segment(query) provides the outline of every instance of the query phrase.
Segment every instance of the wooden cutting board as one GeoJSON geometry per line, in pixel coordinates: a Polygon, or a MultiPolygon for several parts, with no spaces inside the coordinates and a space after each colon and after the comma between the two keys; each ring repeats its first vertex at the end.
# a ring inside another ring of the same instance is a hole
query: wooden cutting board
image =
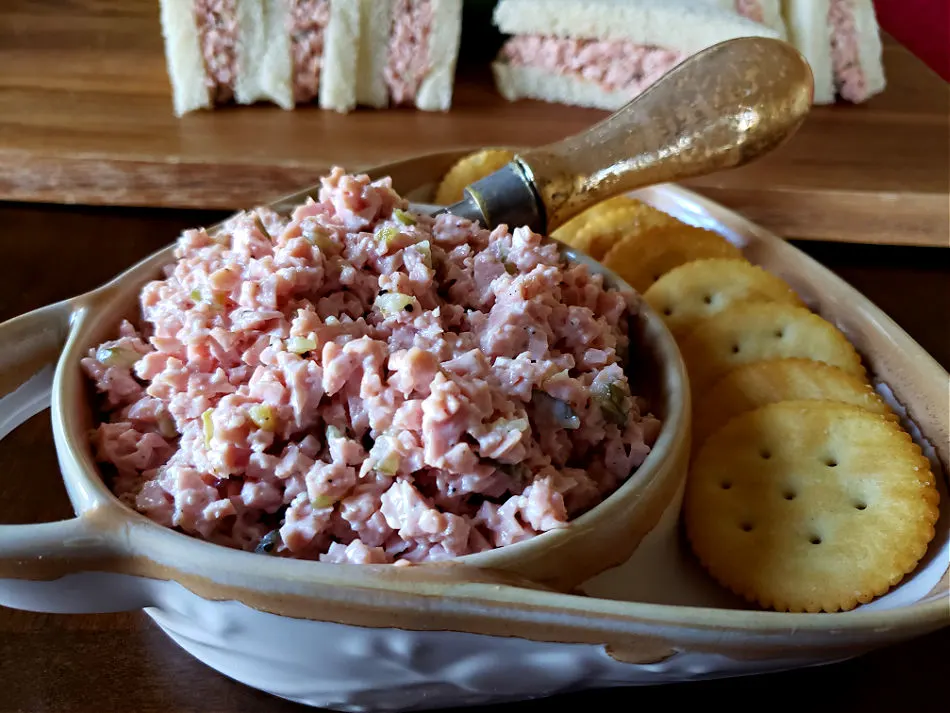
{"type": "MultiPolygon", "coordinates": [[[[332,164],[352,170],[419,153],[485,145],[538,146],[576,132],[605,116],[603,112],[527,101],[508,104],[496,94],[486,65],[498,41],[484,17],[468,22],[452,111],[441,115],[410,110],[360,111],[344,116],[310,107],[290,112],[267,106],[222,109],[176,119],[172,113],[156,0],[3,0],[0,4],[0,200],[223,209],[240,208],[309,186],[332,164]]],[[[891,244],[950,246],[950,135],[948,86],[907,51],[887,38],[885,60],[889,89],[864,106],[818,107],[792,141],[755,165],[689,182],[690,186],[786,237],[891,244]]]]}

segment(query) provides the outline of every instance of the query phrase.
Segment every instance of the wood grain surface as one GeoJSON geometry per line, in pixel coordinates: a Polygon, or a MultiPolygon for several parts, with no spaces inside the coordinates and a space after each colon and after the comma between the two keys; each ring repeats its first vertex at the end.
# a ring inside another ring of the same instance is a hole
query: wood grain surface
{"type": "MultiPolygon", "coordinates": [[[[308,709],[272,698],[223,677],[183,652],[142,613],[84,616],[34,614],[0,608],[0,713],[289,713],[308,709]]],[[[587,710],[742,710],[754,705],[770,711],[834,711],[838,713],[938,713],[946,710],[946,653],[950,644],[950,628],[927,637],[872,653],[856,660],[814,669],[725,681],[584,692],[546,700],[470,710],[474,713],[540,713],[562,704],[587,710]]],[[[217,213],[0,204],[0,321],[95,287],[174,238],[182,228],[213,223],[223,215],[217,213]]],[[[950,368],[950,290],[950,251],[938,249],[811,243],[800,246],[871,297],[944,366],[950,368]]],[[[56,520],[72,515],[59,475],[46,412],[29,421],[0,443],[0,523],[21,523],[56,520]]]]}
{"type": "MultiPolygon", "coordinates": [[[[359,111],[345,116],[308,107],[289,112],[267,106],[222,109],[173,118],[155,0],[4,0],[0,5],[0,199],[43,202],[232,209],[267,200],[313,184],[328,166],[339,163],[351,170],[410,155],[451,148],[490,145],[536,146],[580,131],[606,115],[601,112],[529,101],[507,103],[496,94],[487,67],[499,41],[484,10],[465,17],[466,29],[453,109],[445,114],[411,110],[359,111]]],[[[888,40],[884,54],[890,88],[864,106],[818,107],[793,140],[758,164],[689,182],[691,186],[782,235],[795,238],[874,243],[950,246],[950,118],[950,89],[906,49],[888,40]]]]}

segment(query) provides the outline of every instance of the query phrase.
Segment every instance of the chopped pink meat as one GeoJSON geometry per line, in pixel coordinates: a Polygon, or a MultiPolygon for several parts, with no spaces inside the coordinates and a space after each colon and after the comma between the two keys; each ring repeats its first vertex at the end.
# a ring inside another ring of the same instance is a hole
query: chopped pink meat
{"type": "Polygon", "coordinates": [[[737,13],[749,19],[759,23],[764,23],[764,10],[760,0],[735,0],[735,8],[737,13]]]}
{"type": "Polygon", "coordinates": [[[858,103],[865,101],[869,96],[869,92],[866,77],[860,63],[857,29],[855,22],[853,0],[830,0],[828,22],[832,29],[831,44],[832,64],[837,92],[843,98],[851,102],[858,103]]]}
{"type": "Polygon", "coordinates": [[[238,27],[236,7],[236,0],[194,0],[194,12],[201,51],[205,66],[205,82],[214,101],[221,103],[230,101],[233,96],[237,70],[236,48],[238,37],[238,27]]]}
{"type": "Polygon", "coordinates": [[[507,40],[501,51],[501,59],[513,65],[533,67],[557,74],[575,77],[598,85],[606,91],[624,93],[633,98],[686,58],[683,53],[657,47],[639,45],[623,40],[594,40],[535,35],[516,35],[507,40]]]}
{"type": "Polygon", "coordinates": [[[393,103],[397,105],[413,103],[420,86],[430,70],[429,46],[432,29],[432,0],[396,0],[393,4],[388,58],[384,73],[385,80],[393,103]]]}
{"type": "Polygon", "coordinates": [[[294,102],[299,103],[307,103],[318,97],[323,60],[325,32],[330,20],[330,0],[288,0],[291,5],[288,30],[291,40],[291,54],[293,62],[293,82],[294,102]]]}
{"type": "Polygon", "coordinates": [[[174,264],[140,292],[138,325],[123,321],[115,338],[90,351],[80,364],[94,389],[99,421],[90,438],[113,492],[125,503],[163,525],[218,544],[282,556],[342,563],[411,563],[442,560],[517,542],[565,525],[609,495],[644,461],[660,429],[643,400],[631,394],[621,359],[628,349],[628,319],[634,307],[584,267],[565,263],[554,246],[525,228],[487,230],[453,216],[406,216],[408,205],[385,179],[374,181],[335,169],[324,179],[318,198],[297,207],[287,219],[263,208],[233,216],[215,233],[187,230],[177,242],[174,264]]]}

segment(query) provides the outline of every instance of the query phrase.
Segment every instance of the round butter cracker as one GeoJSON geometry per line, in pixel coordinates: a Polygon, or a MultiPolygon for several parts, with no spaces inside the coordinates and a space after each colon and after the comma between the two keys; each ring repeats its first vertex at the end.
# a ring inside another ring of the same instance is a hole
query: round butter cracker
{"type": "Polygon", "coordinates": [[[649,290],[654,283],[671,270],[687,263],[708,258],[726,258],[740,260],[744,259],[739,249],[717,233],[676,221],[649,226],[645,230],[626,235],[612,246],[602,259],[604,265],[615,272],[636,290],[642,294],[649,290]]]}
{"type": "Polygon", "coordinates": [[[916,567],[934,536],[939,497],[929,463],[913,440],[893,421],[851,404],[811,401],[789,401],[771,404],[738,416],[707,440],[693,463],[687,483],[684,514],[688,538],[700,562],[718,582],[748,600],[779,611],[811,612],[848,610],[885,593],[916,567]]]}
{"type": "Polygon", "coordinates": [[[797,357],[823,362],[838,367],[860,379],[866,379],[866,374],[860,358],[852,345],[837,328],[806,308],[795,305],[771,302],[743,302],[734,304],[706,319],[679,341],[694,395],[701,395],[716,381],[738,366],[757,361],[780,358],[797,357]]]}
{"type": "Polygon", "coordinates": [[[462,200],[464,196],[464,188],[504,167],[514,159],[514,153],[504,149],[484,149],[467,155],[454,164],[444,177],[437,189],[434,202],[439,205],[451,205],[462,200]]]}
{"type": "Polygon", "coordinates": [[[556,238],[589,255],[597,260],[601,260],[616,244],[622,240],[662,226],[672,227],[684,225],[672,217],[640,201],[626,197],[622,203],[612,199],[590,209],[583,225],[579,227],[571,234],[562,227],[551,235],[556,238]]]}
{"type": "Polygon", "coordinates": [[[644,293],[644,300],[656,310],[675,334],[685,333],[701,321],[736,302],[747,301],[777,302],[805,306],[802,301],[790,286],[780,278],[743,259],[711,258],[689,262],[666,273],[644,293]]]}
{"type": "Polygon", "coordinates": [[[551,233],[551,237],[574,247],[578,232],[596,219],[603,215],[619,210],[627,210],[642,211],[646,204],[628,195],[620,195],[598,203],[584,211],[551,233]]]}
{"type": "Polygon", "coordinates": [[[866,381],[835,366],[802,358],[787,358],[754,362],[737,367],[716,382],[695,404],[693,424],[693,444],[697,450],[707,437],[738,415],[772,403],[794,400],[825,400],[851,404],[897,422],[897,417],[882,399],[866,381]]]}

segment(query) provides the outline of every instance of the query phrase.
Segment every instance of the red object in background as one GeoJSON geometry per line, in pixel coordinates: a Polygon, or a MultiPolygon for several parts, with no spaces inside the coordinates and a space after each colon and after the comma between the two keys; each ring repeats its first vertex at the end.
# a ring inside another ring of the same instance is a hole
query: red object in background
{"type": "Polygon", "coordinates": [[[950,0],[874,0],[877,16],[881,27],[912,52],[945,80],[950,82],[950,0]]]}

